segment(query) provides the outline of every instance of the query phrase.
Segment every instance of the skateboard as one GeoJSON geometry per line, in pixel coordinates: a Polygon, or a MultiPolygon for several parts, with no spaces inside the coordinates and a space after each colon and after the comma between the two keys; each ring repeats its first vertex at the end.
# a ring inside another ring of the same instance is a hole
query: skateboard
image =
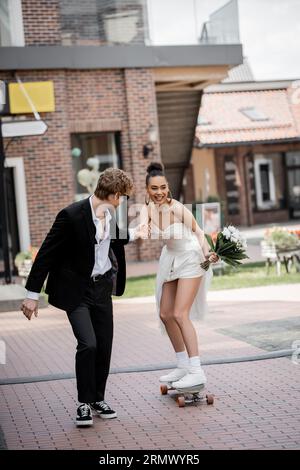
{"type": "Polygon", "coordinates": [[[178,392],[174,396],[179,407],[183,407],[187,404],[195,404],[199,402],[205,402],[206,400],[207,405],[212,405],[214,402],[214,394],[208,394],[204,395],[200,393],[205,389],[205,385],[200,385],[192,387],[187,388],[183,388],[177,389],[173,387],[171,383],[160,384],[160,391],[162,395],[166,395],[169,391],[173,391],[178,392]]]}

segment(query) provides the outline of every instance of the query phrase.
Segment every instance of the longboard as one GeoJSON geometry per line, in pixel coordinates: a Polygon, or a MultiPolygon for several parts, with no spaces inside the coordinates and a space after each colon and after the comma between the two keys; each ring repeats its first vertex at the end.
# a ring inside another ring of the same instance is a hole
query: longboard
{"type": "Polygon", "coordinates": [[[177,392],[175,396],[176,401],[179,407],[183,407],[187,404],[195,404],[199,402],[205,402],[206,400],[207,405],[212,405],[214,402],[214,394],[208,394],[204,395],[200,393],[205,389],[205,385],[201,385],[187,388],[183,388],[177,389],[173,387],[171,383],[160,384],[160,391],[162,395],[166,395],[169,391],[173,391],[177,392]]]}

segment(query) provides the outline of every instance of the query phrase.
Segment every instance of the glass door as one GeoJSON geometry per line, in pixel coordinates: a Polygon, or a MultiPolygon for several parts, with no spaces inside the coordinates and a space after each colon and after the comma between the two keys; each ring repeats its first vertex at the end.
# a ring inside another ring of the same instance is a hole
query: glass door
{"type": "Polygon", "coordinates": [[[71,135],[72,155],[74,175],[75,179],[75,199],[78,200],[84,198],[93,193],[101,172],[110,167],[116,168],[120,168],[120,158],[117,147],[116,134],[112,132],[105,132],[101,133],[83,133],[71,135]]]}

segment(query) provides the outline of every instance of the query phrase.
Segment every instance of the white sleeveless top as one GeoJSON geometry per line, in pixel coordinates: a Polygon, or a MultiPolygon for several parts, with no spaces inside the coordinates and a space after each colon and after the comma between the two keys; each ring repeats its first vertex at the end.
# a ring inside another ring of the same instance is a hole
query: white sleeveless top
{"type": "Polygon", "coordinates": [[[181,222],[176,222],[171,224],[163,230],[160,230],[156,225],[152,223],[151,228],[151,233],[155,239],[155,235],[160,235],[168,249],[176,251],[181,251],[187,249],[195,249],[200,248],[199,243],[197,237],[193,231],[181,222]]]}

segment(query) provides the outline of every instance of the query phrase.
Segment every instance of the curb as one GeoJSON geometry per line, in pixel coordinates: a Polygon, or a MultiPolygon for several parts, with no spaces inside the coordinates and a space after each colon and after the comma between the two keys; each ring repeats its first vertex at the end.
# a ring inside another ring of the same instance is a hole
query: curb
{"type": "MultiPolygon", "coordinates": [[[[233,358],[215,359],[213,358],[202,361],[202,365],[208,366],[213,365],[229,364],[233,363],[250,362],[290,357],[294,351],[293,349],[288,349],[286,350],[280,350],[252,356],[244,356],[233,358]]],[[[54,374],[37,376],[27,377],[19,377],[3,379],[0,380],[0,385],[10,385],[41,382],[48,381],[62,380],[75,379],[75,373],[62,373],[60,374],[54,374]]],[[[159,364],[161,365],[154,364],[142,367],[136,366],[120,368],[112,368],[109,374],[138,373],[172,369],[177,366],[173,363],[169,363],[167,364],[159,364]]]]}

